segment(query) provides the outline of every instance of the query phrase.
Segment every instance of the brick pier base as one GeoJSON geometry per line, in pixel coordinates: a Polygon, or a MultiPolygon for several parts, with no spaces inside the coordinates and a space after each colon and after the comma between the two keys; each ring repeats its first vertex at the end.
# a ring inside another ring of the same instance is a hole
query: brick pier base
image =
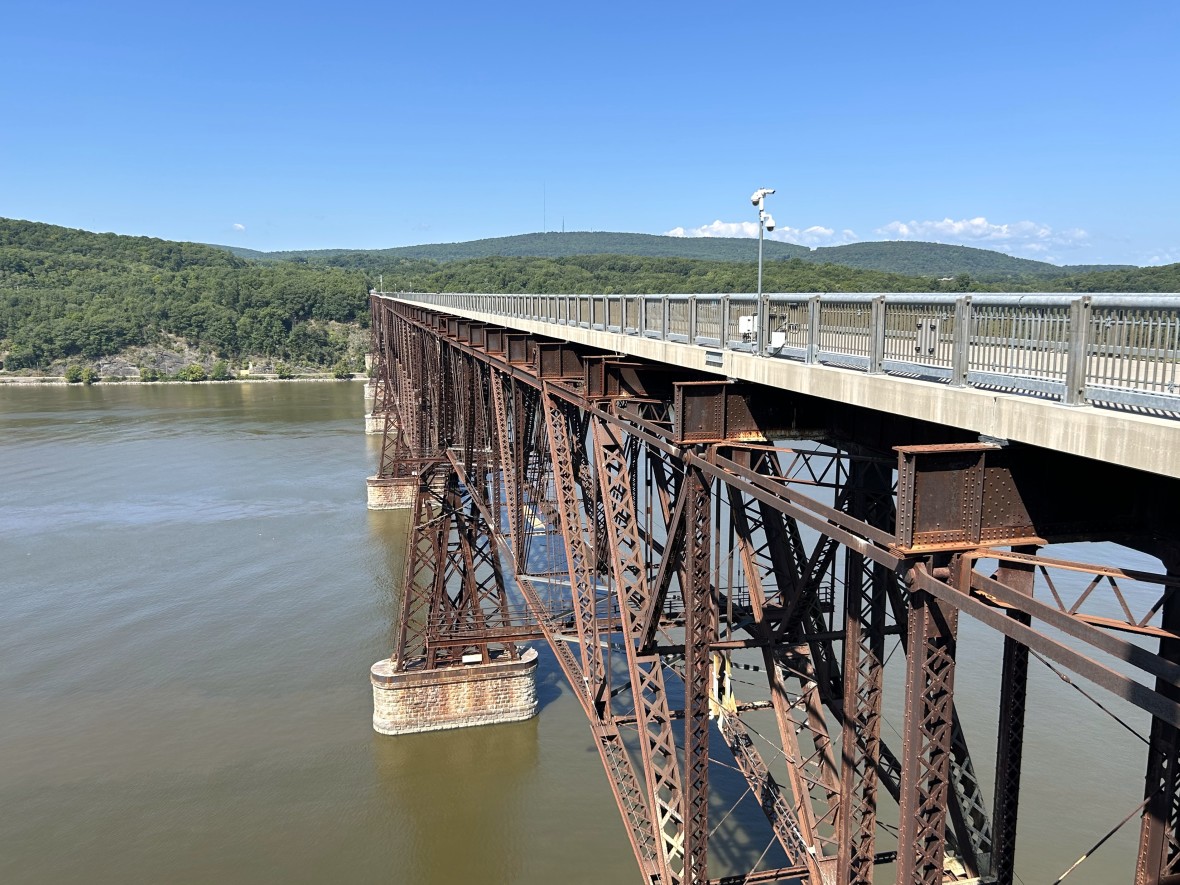
{"type": "Polygon", "coordinates": [[[367,506],[369,510],[385,510],[408,509],[413,506],[418,480],[417,476],[405,477],[373,476],[367,478],[367,506]]]}
{"type": "Polygon", "coordinates": [[[367,413],[364,417],[365,423],[365,433],[368,435],[378,435],[384,432],[386,416],[382,414],[367,413]]]}
{"type": "Polygon", "coordinates": [[[529,648],[519,660],[494,661],[487,664],[469,664],[428,671],[395,672],[393,662],[387,659],[377,662],[371,669],[374,703],[373,727],[380,734],[394,735],[519,721],[531,718],[537,711],[535,680],[537,652],[529,648]]]}

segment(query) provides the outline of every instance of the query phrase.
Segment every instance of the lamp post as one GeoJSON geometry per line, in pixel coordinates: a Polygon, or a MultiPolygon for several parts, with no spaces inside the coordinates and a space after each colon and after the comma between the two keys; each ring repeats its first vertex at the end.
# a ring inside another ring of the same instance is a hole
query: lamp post
{"type": "Polygon", "coordinates": [[[764,355],[767,351],[766,325],[769,318],[769,313],[764,302],[762,288],[763,266],[763,248],[764,232],[768,230],[773,231],[775,226],[774,218],[765,209],[764,201],[767,196],[775,193],[774,188],[758,188],[751,197],[752,204],[758,209],[759,227],[759,239],[757,285],[757,313],[756,326],[757,336],[756,351],[759,356],[764,355]]]}

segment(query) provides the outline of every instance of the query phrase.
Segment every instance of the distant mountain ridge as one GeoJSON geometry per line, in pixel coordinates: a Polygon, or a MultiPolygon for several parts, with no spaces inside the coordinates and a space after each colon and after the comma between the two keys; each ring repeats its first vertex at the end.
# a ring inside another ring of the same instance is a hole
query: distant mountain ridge
{"type": "MultiPolygon", "coordinates": [[[[600,232],[551,232],[525,234],[460,242],[416,245],[375,250],[329,249],[282,251],[263,253],[226,246],[221,246],[243,257],[267,260],[295,260],[302,258],[327,262],[345,256],[363,255],[375,258],[422,260],[448,262],[493,257],[520,257],[563,258],[584,255],[608,254],[644,257],[667,257],[722,261],[753,261],[757,253],[756,243],[748,238],[681,238],[647,234],[600,232]]],[[[783,260],[795,257],[805,257],[810,251],[807,247],[767,240],[763,246],[766,260],[783,260]]]]}
{"type": "MultiPolygon", "coordinates": [[[[303,366],[333,366],[345,372],[356,367],[367,338],[368,293],[375,284],[391,290],[424,292],[634,294],[751,292],[756,284],[756,243],[748,239],[686,239],[627,234],[548,234],[367,252],[344,250],[272,253],[71,229],[42,223],[0,218],[0,371],[63,371],[68,362],[86,362],[101,373],[122,376],[138,368],[173,373],[176,359],[233,362],[281,360],[303,366]],[[710,250],[714,260],[684,257],[689,250],[710,250]],[[526,254],[542,247],[567,254],[550,257],[526,254]]],[[[1081,272],[976,249],[920,243],[867,243],[821,250],[770,242],[764,276],[765,292],[892,292],[1089,292],[1164,293],[1180,299],[1180,264],[1081,272]],[[908,274],[878,268],[885,263],[906,268],[908,274]]]]}
{"type": "MultiPolygon", "coordinates": [[[[375,250],[328,249],[263,252],[230,246],[218,246],[240,257],[258,261],[293,261],[375,271],[390,267],[403,260],[423,260],[444,263],[494,257],[562,258],[604,254],[733,262],[756,261],[757,245],[751,238],[692,238],[616,232],[536,233],[452,243],[427,244],[375,250]]],[[[764,244],[764,259],[769,262],[795,259],[816,264],[828,263],[869,270],[939,278],[965,274],[984,280],[1031,278],[1051,279],[1085,272],[1135,269],[1134,265],[1093,265],[1059,266],[990,250],[954,245],[906,241],[875,241],[812,249],[769,239],[764,244]]]]}

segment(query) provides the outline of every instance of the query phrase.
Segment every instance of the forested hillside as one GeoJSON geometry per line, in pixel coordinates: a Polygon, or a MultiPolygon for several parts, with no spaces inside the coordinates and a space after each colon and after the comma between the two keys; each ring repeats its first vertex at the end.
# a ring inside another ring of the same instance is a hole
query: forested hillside
{"type": "MultiPolygon", "coordinates": [[[[1058,278],[1091,269],[1063,267],[1049,263],[1014,257],[995,251],[963,246],[921,242],[880,241],[819,248],[809,253],[806,260],[822,263],[828,262],[869,269],[881,269],[903,274],[939,277],[952,277],[964,273],[978,279],[995,282],[1006,280],[1027,281],[1058,278]]],[[[1121,266],[1110,266],[1102,269],[1126,269],[1121,266]]]]}
{"type": "MultiPolygon", "coordinates": [[[[559,257],[501,256],[445,261],[370,253],[347,253],[337,258],[351,267],[336,267],[306,253],[289,260],[246,260],[218,247],[81,231],[30,222],[0,219],[0,360],[6,370],[46,370],[65,361],[91,362],[139,348],[183,347],[209,361],[279,360],[322,367],[358,357],[368,316],[367,291],[381,278],[386,291],[448,291],[501,293],[709,293],[754,291],[757,277],[756,262],[610,254],[559,257]]],[[[1122,269],[1049,277],[1034,273],[988,279],[987,264],[958,264],[978,272],[906,274],[814,261],[817,253],[766,262],[763,289],[774,292],[961,292],[965,291],[1180,292],[1180,265],[1122,269]]],[[[1012,261],[1008,256],[964,248],[971,261],[980,253],[1012,261]]],[[[867,247],[920,246],[929,244],[860,244],[867,247]]],[[[866,257],[874,248],[846,253],[866,257]]],[[[738,240],[748,250],[751,240],[738,240]]]]}
{"type": "Polygon", "coordinates": [[[37,223],[0,219],[0,356],[6,369],[45,368],[55,361],[76,357],[91,360],[134,346],[149,346],[171,335],[227,360],[256,356],[320,365],[332,364],[344,355],[345,336],[331,325],[367,321],[367,283],[364,274],[333,268],[313,268],[294,263],[254,264],[212,247],[147,238],[97,234],[37,223]]]}
{"type": "MultiPolygon", "coordinates": [[[[631,233],[594,232],[549,232],[452,243],[418,245],[377,250],[334,249],[260,253],[268,260],[305,260],[311,263],[370,270],[391,266],[401,259],[447,262],[493,257],[526,257],[559,258],[600,254],[747,262],[753,260],[757,253],[757,242],[746,238],[683,238],[631,233]]],[[[769,261],[807,256],[807,247],[767,240],[764,245],[764,258],[769,261]]],[[[246,257],[258,258],[259,252],[246,257]]]]}
{"type": "MultiPolygon", "coordinates": [[[[236,247],[221,247],[237,255],[261,261],[290,261],[383,273],[399,267],[403,261],[430,261],[442,263],[497,257],[562,258],[595,255],[617,255],[746,263],[756,260],[757,242],[747,238],[692,238],[604,232],[571,232],[521,235],[456,243],[418,245],[378,250],[337,249],[262,253],[236,247]]],[[[859,243],[813,249],[788,243],[766,240],[763,253],[767,264],[797,258],[814,264],[835,264],[862,269],[939,279],[964,274],[986,282],[1021,281],[1058,278],[1091,270],[1126,270],[1125,266],[1067,267],[1015,257],[991,250],[933,243],[893,241],[859,243]]]]}
{"type": "Polygon", "coordinates": [[[1125,292],[1180,293],[1180,263],[1144,268],[1132,267],[1083,273],[1047,282],[1043,287],[1047,291],[1100,293],[1104,292],[1118,293],[1125,292]]]}
{"type": "MultiPolygon", "coordinates": [[[[386,290],[479,292],[494,293],[589,293],[600,294],[750,292],[756,289],[757,271],[756,262],[743,263],[614,255],[594,255],[554,259],[519,257],[493,258],[433,265],[402,265],[384,274],[386,290]]],[[[767,264],[764,269],[764,288],[768,291],[820,291],[879,292],[929,291],[932,280],[833,265],[815,265],[797,259],[767,264]]]]}

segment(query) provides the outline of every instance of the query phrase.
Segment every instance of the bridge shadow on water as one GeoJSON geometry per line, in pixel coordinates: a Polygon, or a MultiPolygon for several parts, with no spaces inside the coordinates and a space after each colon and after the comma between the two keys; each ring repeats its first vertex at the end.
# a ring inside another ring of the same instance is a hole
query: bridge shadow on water
{"type": "Polygon", "coordinates": [[[391,850],[397,854],[398,881],[426,885],[472,882],[521,882],[522,863],[530,841],[523,807],[538,759],[538,719],[523,722],[392,737],[373,734],[372,749],[381,798],[393,820],[391,850]]]}
{"type": "Polygon", "coordinates": [[[570,694],[572,699],[572,692],[550,651],[544,642],[535,642],[529,644],[536,649],[539,656],[538,667],[536,673],[536,690],[539,715],[565,694],[570,694]]]}

